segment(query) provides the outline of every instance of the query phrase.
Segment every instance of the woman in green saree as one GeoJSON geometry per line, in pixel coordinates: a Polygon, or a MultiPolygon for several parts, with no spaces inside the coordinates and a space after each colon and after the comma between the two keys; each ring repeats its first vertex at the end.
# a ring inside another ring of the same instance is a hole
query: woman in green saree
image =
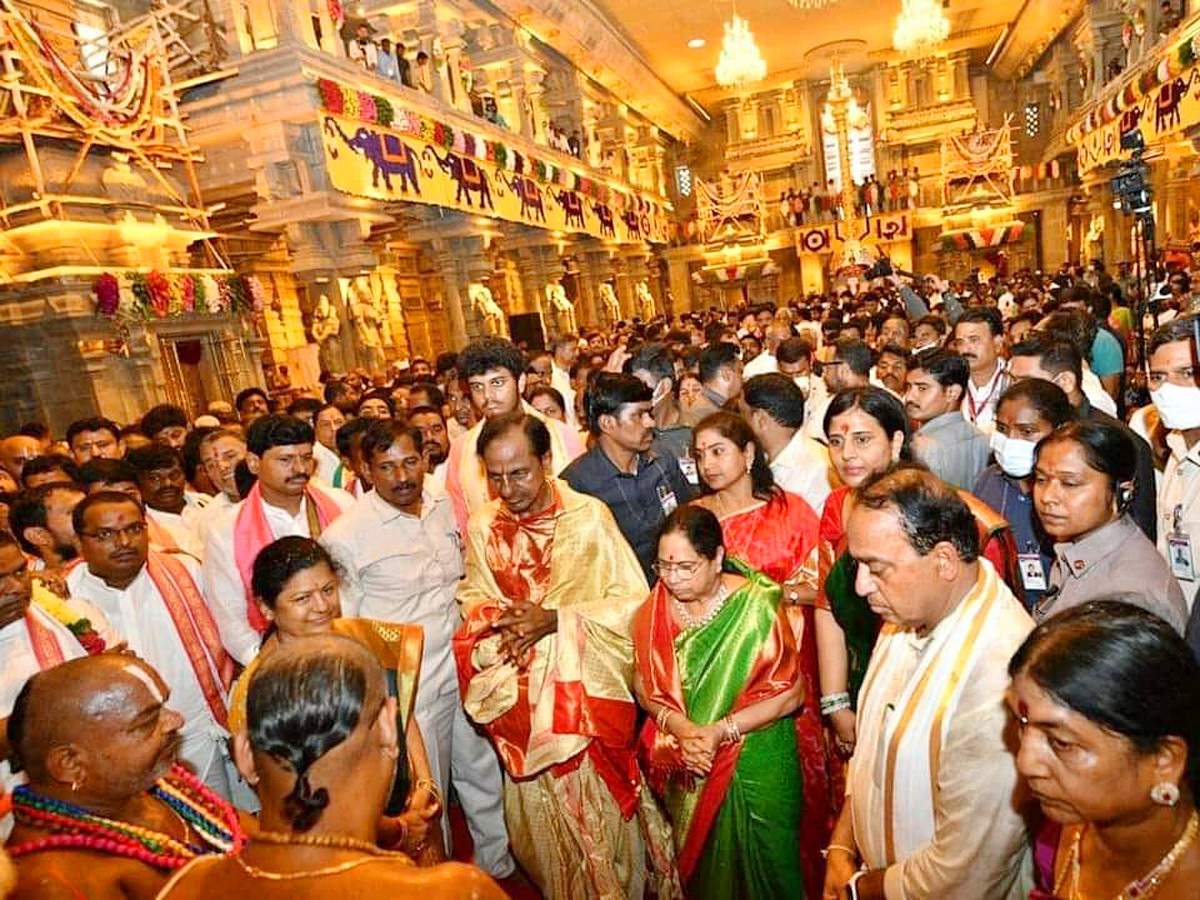
{"type": "Polygon", "coordinates": [[[634,620],[635,692],[648,717],[641,736],[648,777],[672,818],[680,871],[688,898],[802,898],[805,892],[800,853],[799,826],[803,809],[802,780],[791,716],[803,700],[794,635],[781,606],[781,588],[762,574],[725,555],[720,524],[712,512],[694,505],[676,509],[664,523],[658,546],[658,583],[634,620]]]}

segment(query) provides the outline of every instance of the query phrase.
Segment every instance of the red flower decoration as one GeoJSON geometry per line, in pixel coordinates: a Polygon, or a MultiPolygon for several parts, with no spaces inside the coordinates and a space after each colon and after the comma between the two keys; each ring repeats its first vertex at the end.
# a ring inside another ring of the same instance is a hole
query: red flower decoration
{"type": "Polygon", "coordinates": [[[105,273],[98,278],[94,286],[97,303],[97,312],[102,315],[111,317],[116,314],[119,304],[119,293],[120,289],[117,277],[110,273],[105,273]]]}
{"type": "Polygon", "coordinates": [[[166,276],[156,270],[152,270],[146,277],[146,281],[148,290],[151,310],[156,317],[162,318],[166,316],[169,310],[170,302],[170,288],[169,281],[166,276]]]}

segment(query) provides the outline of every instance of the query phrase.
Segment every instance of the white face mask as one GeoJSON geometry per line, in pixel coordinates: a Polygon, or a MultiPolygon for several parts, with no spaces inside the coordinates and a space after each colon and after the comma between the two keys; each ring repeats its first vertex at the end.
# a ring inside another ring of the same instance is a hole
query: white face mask
{"type": "Polygon", "coordinates": [[[991,446],[998,464],[1004,473],[1013,478],[1024,478],[1032,473],[1034,465],[1034,454],[1036,442],[1008,437],[996,431],[991,436],[991,446]]]}
{"type": "Polygon", "coordinates": [[[1152,401],[1156,408],[1165,427],[1171,430],[1186,430],[1200,427],[1200,387],[1177,385],[1166,381],[1160,389],[1150,392],[1152,401]]]}

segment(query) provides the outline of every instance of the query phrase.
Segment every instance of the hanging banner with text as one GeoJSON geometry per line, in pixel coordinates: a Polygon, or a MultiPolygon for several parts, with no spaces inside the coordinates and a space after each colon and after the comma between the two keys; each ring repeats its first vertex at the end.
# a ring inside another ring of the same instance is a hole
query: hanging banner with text
{"type": "Polygon", "coordinates": [[[1112,119],[1089,130],[1080,129],[1068,136],[1077,144],[1078,168],[1080,175],[1105,164],[1129,159],[1130,151],[1121,149],[1121,135],[1139,128],[1147,147],[1192,128],[1200,123],[1200,64],[1194,64],[1165,81],[1117,114],[1112,119]]]}
{"type": "Polygon", "coordinates": [[[333,186],[343,192],[376,200],[409,202],[434,205],[551,230],[583,234],[618,243],[665,243],[669,237],[669,220],[662,206],[636,194],[607,189],[603,198],[587,195],[582,191],[538,179],[538,168],[531,164],[529,172],[518,171],[392,129],[324,113],[319,119],[327,169],[333,186]]]}

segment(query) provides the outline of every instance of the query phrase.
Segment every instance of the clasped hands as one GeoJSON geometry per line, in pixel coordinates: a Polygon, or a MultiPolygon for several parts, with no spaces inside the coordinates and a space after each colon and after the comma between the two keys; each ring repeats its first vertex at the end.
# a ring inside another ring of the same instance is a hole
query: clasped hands
{"type": "Polygon", "coordinates": [[[723,723],[719,722],[703,725],[697,725],[678,712],[674,712],[666,719],[666,733],[678,747],[685,769],[692,774],[701,777],[707,777],[711,771],[716,752],[726,737],[726,729],[723,723]]]}
{"type": "Polygon", "coordinates": [[[519,668],[527,666],[532,656],[532,651],[537,642],[557,629],[557,612],[524,600],[514,600],[494,622],[492,628],[500,637],[500,653],[508,661],[519,668]]]}

